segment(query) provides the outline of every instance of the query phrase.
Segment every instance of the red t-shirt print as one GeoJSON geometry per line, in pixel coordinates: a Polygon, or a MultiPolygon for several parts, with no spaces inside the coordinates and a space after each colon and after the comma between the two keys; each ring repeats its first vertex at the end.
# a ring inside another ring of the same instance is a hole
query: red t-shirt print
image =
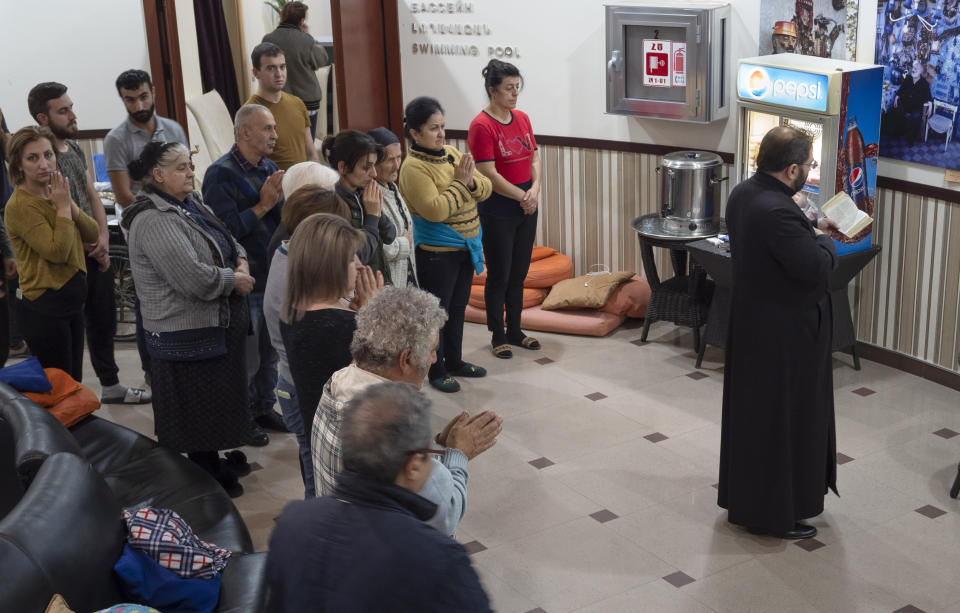
{"type": "Polygon", "coordinates": [[[484,112],[479,113],[471,123],[468,135],[468,146],[477,162],[494,161],[497,171],[510,183],[519,184],[530,180],[530,163],[537,147],[528,116],[521,111],[512,111],[512,121],[507,124],[502,124],[484,112]]]}

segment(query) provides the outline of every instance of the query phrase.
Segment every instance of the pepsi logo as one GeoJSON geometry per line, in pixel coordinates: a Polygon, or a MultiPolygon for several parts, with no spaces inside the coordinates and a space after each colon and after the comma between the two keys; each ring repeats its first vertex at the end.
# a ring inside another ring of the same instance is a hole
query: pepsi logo
{"type": "Polygon", "coordinates": [[[763,97],[767,92],[770,86],[770,80],[765,70],[757,68],[748,76],[748,90],[751,95],[756,98],[763,97]]]}
{"type": "Polygon", "coordinates": [[[859,166],[856,167],[849,173],[848,180],[851,187],[857,188],[861,186],[864,180],[863,175],[863,170],[859,166]]]}

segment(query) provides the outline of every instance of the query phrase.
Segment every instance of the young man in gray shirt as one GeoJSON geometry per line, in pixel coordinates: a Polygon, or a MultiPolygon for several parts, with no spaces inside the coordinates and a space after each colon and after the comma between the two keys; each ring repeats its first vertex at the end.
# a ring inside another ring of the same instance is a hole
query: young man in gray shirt
{"type": "Polygon", "coordinates": [[[130,180],[127,168],[128,163],[139,156],[144,146],[151,141],[166,142],[179,142],[189,147],[186,135],[182,127],[174,121],[155,114],[154,88],[148,73],[141,70],[129,70],[124,72],[117,78],[116,87],[128,113],[128,118],[108,133],[104,141],[105,163],[117,201],[122,206],[127,206],[133,203],[136,194],[140,189],[139,183],[130,180]]]}

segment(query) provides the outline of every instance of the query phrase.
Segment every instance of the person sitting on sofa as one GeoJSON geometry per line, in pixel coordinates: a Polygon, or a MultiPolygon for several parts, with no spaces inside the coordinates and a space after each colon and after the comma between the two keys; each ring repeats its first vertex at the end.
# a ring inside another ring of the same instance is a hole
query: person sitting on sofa
{"type": "Polygon", "coordinates": [[[267,564],[267,579],[271,595],[270,612],[289,613],[304,611],[489,611],[491,607],[463,546],[423,523],[437,512],[436,506],[420,495],[436,465],[429,457],[444,451],[430,449],[431,402],[411,384],[388,382],[371,386],[354,397],[346,407],[342,432],[344,468],[333,495],[290,503],[282,513],[271,536],[267,564]]]}
{"type": "MultiPolygon", "coordinates": [[[[446,320],[446,314],[434,295],[419,289],[388,287],[368,301],[358,312],[351,348],[353,363],[334,373],[326,384],[313,421],[312,439],[313,465],[319,495],[332,495],[336,488],[337,475],[342,469],[341,429],[347,404],[361,390],[385,380],[404,382],[420,387],[429,368],[435,360],[439,331],[446,320]]],[[[428,523],[445,534],[453,536],[466,511],[467,462],[494,445],[502,427],[502,417],[491,411],[482,411],[471,418],[465,411],[448,423],[434,441],[446,449],[441,461],[435,458],[432,473],[420,495],[437,505],[438,511],[428,523]]]]}

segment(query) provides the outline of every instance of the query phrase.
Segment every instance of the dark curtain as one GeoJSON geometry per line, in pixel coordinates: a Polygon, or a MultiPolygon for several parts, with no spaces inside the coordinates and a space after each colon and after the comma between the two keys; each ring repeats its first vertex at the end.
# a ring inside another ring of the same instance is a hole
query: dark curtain
{"type": "Polygon", "coordinates": [[[241,106],[228,33],[222,6],[222,0],[193,0],[196,24],[202,84],[204,93],[216,89],[224,101],[232,117],[241,106]]]}

